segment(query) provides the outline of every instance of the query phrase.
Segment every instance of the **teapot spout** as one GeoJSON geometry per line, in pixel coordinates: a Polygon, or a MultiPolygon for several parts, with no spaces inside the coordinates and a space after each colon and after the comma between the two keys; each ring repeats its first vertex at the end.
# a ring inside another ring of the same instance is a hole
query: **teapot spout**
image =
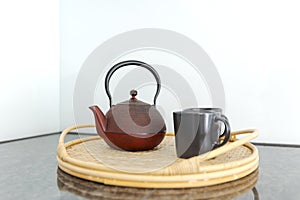
{"type": "Polygon", "coordinates": [[[90,106],[89,109],[91,109],[94,115],[95,119],[96,129],[99,135],[103,138],[105,138],[105,133],[106,125],[107,121],[105,116],[98,106],[94,105],[95,106],[90,106]]]}

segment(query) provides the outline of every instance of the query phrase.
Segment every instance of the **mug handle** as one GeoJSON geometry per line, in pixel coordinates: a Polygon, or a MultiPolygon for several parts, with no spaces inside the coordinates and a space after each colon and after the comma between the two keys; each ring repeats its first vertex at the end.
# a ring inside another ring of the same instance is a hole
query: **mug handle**
{"type": "Polygon", "coordinates": [[[218,144],[216,144],[215,143],[214,148],[216,148],[220,147],[227,143],[230,138],[230,130],[231,132],[230,126],[228,120],[229,119],[225,116],[223,115],[220,117],[215,117],[215,120],[216,122],[219,121],[223,122],[225,126],[224,132],[221,134],[219,138],[223,137],[224,135],[225,137],[222,143],[218,144]]]}
{"type": "MultiPolygon", "coordinates": [[[[221,116],[228,122],[229,121],[227,117],[226,116],[222,114],[221,116]]],[[[220,138],[226,135],[224,134],[226,133],[224,129],[224,132],[219,136],[220,138]]]]}

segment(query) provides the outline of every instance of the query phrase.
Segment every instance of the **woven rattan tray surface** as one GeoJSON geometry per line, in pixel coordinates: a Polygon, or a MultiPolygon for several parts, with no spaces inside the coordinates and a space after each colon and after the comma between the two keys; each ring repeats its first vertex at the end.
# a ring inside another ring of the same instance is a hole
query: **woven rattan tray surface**
{"type": "Polygon", "coordinates": [[[231,138],[231,142],[206,154],[188,159],[177,159],[175,150],[174,137],[170,132],[158,147],[151,151],[137,152],[130,152],[115,150],[107,146],[105,142],[98,136],[74,140],[65,144],[64,139],[65,135],[71,131],[80,128],[92,127],[95,125],[84,125],[67,128],[62,134],[60,138],[57,153],[58,164],[61,169],[67,173],[80,178],[112,185],[136,187],[167,188],[190,187],[195,187],[213,185],[230,181],[246,176],[258,168],[258,153],[256,147],[247,142],[259,135],[257,130],[248,130],[233,132],[231,138]],[[236,135],[249,134],[248,136],[237,140],[236,135]]]}

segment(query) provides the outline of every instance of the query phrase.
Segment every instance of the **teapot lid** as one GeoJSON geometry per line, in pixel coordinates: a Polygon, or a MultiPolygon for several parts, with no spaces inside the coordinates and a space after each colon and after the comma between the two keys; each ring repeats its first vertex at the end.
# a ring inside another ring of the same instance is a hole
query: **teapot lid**
{"type": "Polygon", "coordinates": [[[134,90],[134,89],[130,91],[131,98],[128,100],[118,103],[117,105],[130,105],[145,106],[150,106],[150,104],[144,102],[139,100],[136,98],[137,94],[137,90],[134,90]]]}

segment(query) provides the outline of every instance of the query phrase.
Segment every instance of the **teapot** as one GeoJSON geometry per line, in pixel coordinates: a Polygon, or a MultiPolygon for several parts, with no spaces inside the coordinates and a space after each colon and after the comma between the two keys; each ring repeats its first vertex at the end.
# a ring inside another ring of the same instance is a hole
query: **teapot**
{"type": "Polygon", "coordinates": [[[109,101],[110,108],[105,115],[97,105],[91,106],[89,107],[93,112],[95,119],[96,129],[99,136],[103,138],[106,143],[111,147],[119,150],[136,151],[151,150],[162,142],[166,132],[166,126],[163,118],[156,107],[156,100],[159,94],[161,87],[161,83],[160,78],[156,70],[150,65],[141,61],[131,60],[127,60],[119,63],[113,66],[108,72],[105,79],[105,88],[109,101]],[[109,87],[110,78],[117,69],[130,65],[134,65],[142,67],[150,71],[153,75],[155,77],[157,89],[154,97],[153,106],[137,99],[137,90],[131,90],[130,92],[131,98],[115,105],[112,105],[112,99],[109,87]]]}

